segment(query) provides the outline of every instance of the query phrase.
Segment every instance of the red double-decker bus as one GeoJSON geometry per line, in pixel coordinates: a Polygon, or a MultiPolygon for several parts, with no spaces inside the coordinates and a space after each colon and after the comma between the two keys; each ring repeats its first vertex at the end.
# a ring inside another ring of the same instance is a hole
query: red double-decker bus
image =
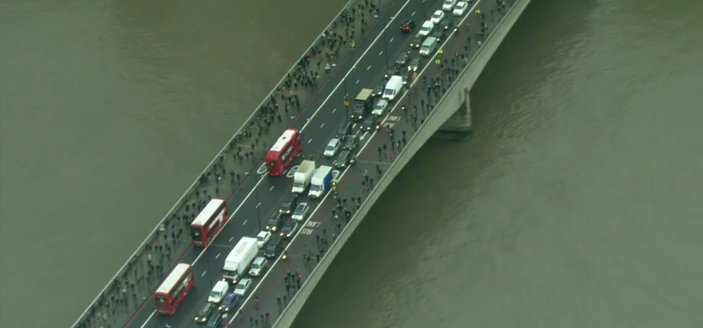
{"type": "Polygon", "coordinates": [[[302,150],[299,131],[296,129],[286,129],[276,142],[266,154],[265,160],[268,170],[268,174],[271,176],[280,176],[289,166],[293,160],[302,150]]]}
{"type": "Polygon", "coordinates": [[[228,219],[226,202],[221,199],[212,198],[205,207],[192,222],[190,226],[191,229],[192,245],[196,247],[206,247],[209,242],[216,234],[228,219]]]}
{"type": "Polygon", "coordinates": [[[176,266],[166,278],[154,293],[156,304],[156,311],[162,315],[172,315],[178,306],[192,289],[195,287],[195,280],[193,276],[193,271],[191,265],[183,263],[176,264],[176,266]]]}

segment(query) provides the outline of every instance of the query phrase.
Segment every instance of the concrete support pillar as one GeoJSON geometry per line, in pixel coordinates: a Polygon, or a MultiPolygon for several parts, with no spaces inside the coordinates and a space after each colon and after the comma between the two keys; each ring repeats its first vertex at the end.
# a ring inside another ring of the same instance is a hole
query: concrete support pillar
{"type": "Polygon", "coordinates": [[[444,124],[437,131],[433,137],[448,140],[461,140],[459,141],[467,140],[472,135],[472,117],[470,101],[470,88],[462,88],[463,101],[460,106],[444,124]]]}

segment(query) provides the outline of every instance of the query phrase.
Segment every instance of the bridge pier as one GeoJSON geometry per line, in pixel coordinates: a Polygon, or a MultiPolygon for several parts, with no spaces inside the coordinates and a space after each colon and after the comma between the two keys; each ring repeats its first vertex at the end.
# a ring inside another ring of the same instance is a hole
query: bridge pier
{"type": "Polygon", "coordinates": [[[470,88],[462,88],[460,92],[461,96],[464,98],[459,107],[452,115],[437,131],[433,136],[434,138],[446,140],[453,140],[464,141],[470,138],[472,134],[472,115],[470,101],[470,88]]]}

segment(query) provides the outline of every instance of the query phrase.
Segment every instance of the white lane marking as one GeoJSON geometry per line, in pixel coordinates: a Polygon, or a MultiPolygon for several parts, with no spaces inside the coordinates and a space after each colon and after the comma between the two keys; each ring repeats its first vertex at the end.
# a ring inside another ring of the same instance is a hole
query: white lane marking
{"type": "Polygon", "coordinates": [[[201,275],[201,277],[204,277],[207,272],[208,271],[203,271],[201,275]]]}
{"type": "Polygon", "coordinates": [[[269,192],[273,190],[275,186],[271,186],[268,190],[269,192]]]}
{"type": "Polygon", "coordinates": [[[414,16],[416,13],[414,10],[411,14],[411,16],[414,16]]]}
{"type": "Polygon", "coordinates": [[[221,253],[217,253],[215,257],[215,259],[218,259],[220,257],[221,253]]]}
{"type": "Polygon", "coordinates": [[[366,70],[367,70],[367,71],[371,69],[372,65],[369,65],[366,70]]]}
{"type": "Polygon", "coordinates": [[[383,53],[383,51],[380,51],[378,55],[381,56],[383,53]]]}
{"type": "Polygon", "coordinates": [[[256,206],[256,208],[259,208],[261,206],[262,202],[259,202],[256,206]]]}
{"type": "Polygon", "coordinates": [[[325,125],[324,121],[320,126],[320,128],[323,128],[325,125]]]}
{"type": "Polygon", "coordinates": [[[308,140],[307,143],[308,144],[310,144],[312,140],[312,138],[308,140]]]}
{"type": "Polygon", "coordinates": [[[338,108],[333,108],[332,113],[335,113],[337,109],[338,108]]]}
{"type": "Polygon", "coordinates": [[[361,79],[356,80],[355,84],[357,84],[361,81],[360,80],[361,79]]]}
{"type": "Polygon", "coordinates": [[[234,236],[231,236],[228,240],[228,242],[231,242],[234,238],[234,236]]]}
{"type": "MultiPolygon", "coordinates": [[[[235,320],[239,314],[243,305],[247,303],[253,295],[256,295],[256,291],[262,285],[258,283],[246,299],[242,302],[237,311],[233,316],[230,322],[235,320]]],[[[357,61],[354,66],[361,60],[377,41],[394,20],[390,20],[381,32],[377,36],[366,50],[357,61]]],[[[342,83],[351,72],[350,69],[328,96],[322,104],[312,116],[313,118],[317,113],[342,83]]],[[[309,221],[331,193],[328,191],[308,218],[309,221]]],[[[268,275],[273,271],[273,267],[281,260],[280,255],[271,266],[271,267],[261,279],[260,281],[264,281],[268,275]]],[[[286,251],[299,235],[297,233],[291,240],[284,251],[286,251]]],[[[410,0],[407,0],[396,14],[400,13],[408,4],[410,0]]],[[[340,174],[340,180],[350,167],[348,167],[340,174]]],[[[305,128],[308,123],[301,128],[301,132],[305,128]]],[[[369,143],[368,140],[364,147],[369,143]]],[[[152,317],[153,315],[155,312],[152,313],[152,317]]]]}
{"type": "Polygon", "coordinates": [[[392,43],[394,39],[394,37],[392,37],[389,41],[389,43],[392,43]]]}
{"type": "Polygon", "coordinates": [[[242,225],[246,225],[247,222],[248,220],[249,219],[245,219],[242,224],[242,225]]]}

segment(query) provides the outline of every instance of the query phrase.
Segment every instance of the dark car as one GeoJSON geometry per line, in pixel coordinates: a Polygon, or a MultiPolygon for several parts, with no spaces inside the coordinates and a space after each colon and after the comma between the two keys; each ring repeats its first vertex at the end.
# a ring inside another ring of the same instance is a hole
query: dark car
{"type": "Polygon", "coordinates": [[[379,127],[378,116],[374,115],[370,115],[362,122],[361,129],[365,131],[369,131],[380,128],[379,127]]]}
{"type": "Polygon", "coordinates": [[[404,19],[400,26],[400,30],[403,32],[408,33],[410,32],[415,28],[416,24],[414,20],[410,19],[404,19]]]}
{"type": "Polygon", "coordinates": [[[377,96],[382,96],[383,93],[385,88],[385,82],[383,81],[377,83],[373,90],[374,90],[374,94],[377,96]]]}
{"type": "Polygon", "coordinates": [[[407,64],[408,59],[409,55],[408,52],[402,52],[396,59],[394,64],[400,68],[407,64]]]}
{"type": "Polygon", "coordinates": [[[290,238],[294,235],[298,228],[298,222],[297,222],[293,220],[287,220],[284,225],[281,229],[281,234],[280,232],[281,237],[286,238],[290,238]]]}
{"type": "Polygon", "coordinates": [[[346,139],[347,134],[351,132],[353,124],[354,123],[350,121],[346,121],[337,129],[336,136],[338,139],[342,140],[346,139]]]}
{"type": "Polygon", "coordinates": [[[211,303],[207,302],[196,315],[193,320],[199,323],[203,323],[207,322],[209,317],[210,317],[214,310],[215,306],[213,303],[211,303]]]}
{"type": "Polygon", "coordinates": [[[227,294],[226,294],[219,306],[218,310],[222,312],[228,312],[239,304],[239,297],[233,293],[229,293],[227,294]]]}
{"type": "Polygon", "coordinates": [[[449,16],[445,16],[440,22],[437,26],[446,33],[450,33],[455,27],[455,21],[454,17],[449,16]]]}
{"type": "Polygon", "coordinates": [[[343,149],[346,150],[353,150],[358,146],[360,137],[358,132],[349,136],[345,143],[344,142],[343,149]]]}
{"type": "Polygon", "coordinates": [[[417,72],[419,68],[422,64],[422,57],[418,56],[417,56],[410,59],[407,70],[410,72],[417,72]]]}
{"type": "Polygon", "coordinates": [[[342,150],[339,154],[336,160],[335,160],[333,164],[335,168],[341,169],[346,167],[354,162],[352,158],[351,151],[347,150],[342,150]]]}
{"type": "Polygon", "coordinates": [[[207,323],[206,327],[213,328],[220,328],[222,324],[222,317],[221,313],[217,312],[216,312],[211,315],[207,321],[207,323]]]}
{"type": "Polygon", "coordinates": [[[390,79],[391,76],[396,75],[397,75],[399,71],[399,67],[395,65],[392,65],[386,72],[384,76],[384,77],[386,80],[390,79]]]}
{"type": "Polygon", "coordinates": [[[419,33],[415,35],[411,41],[410,46],[410,48],[414,49],[418,49],[422,46],[421,45],[425,38],[425,36],[421,35],[419,33]]]}
{"type": "Polygon", "coordinates": [[[438,41],[442,40],[444,37],[446,33],[446,31],[442,29],[436,29],[431,32],[430,36],[433,37],[437,38],[438,41]]]}
{"type": "Polygon", "coordinates": [[[264,249],[264,256],[268,258],[274,258],[280,254],[283,248],[283,246],[282,239],[278,236],[272,236],[271,240],[267,243],[264,249]]]}
{"type": "Polygon", "coordinates": [[[299,195],[297,194],[291,193],[283,201],[279,210],[279,213],[284,214],[291,214],[297,205],[299,201],[299,195]]]}
{"type": "Polygon", "coordinates": [[[405,85],[410,82],[410,75],[408,71],[407,70],[403,70],[398,74],[402,79],[404,85],[405,85]]]}
{"type": "Polygon", "coordinates": [[[270,218],[268,220],[264,229],[264,230],[274,232],[278,231],[280,229],[283,219],[282,221],[282,216],[283,214],[279,212],[274,212],[270,218]]]}

